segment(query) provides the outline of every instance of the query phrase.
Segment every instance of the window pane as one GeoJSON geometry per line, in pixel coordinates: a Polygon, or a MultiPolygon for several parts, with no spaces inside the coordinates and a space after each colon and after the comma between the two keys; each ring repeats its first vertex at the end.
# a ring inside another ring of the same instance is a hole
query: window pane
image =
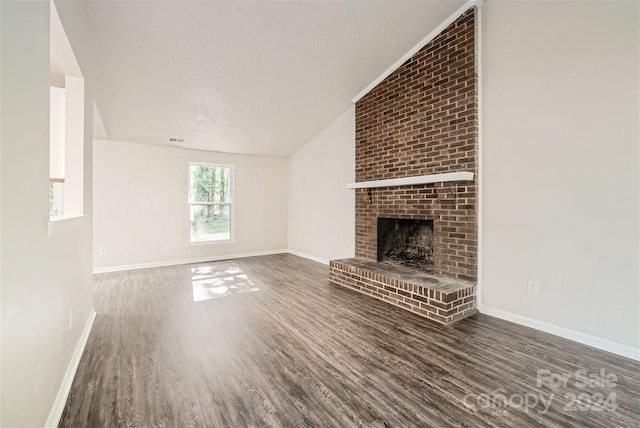
{"type": "Polygon", "coordinates": [[[190,188],[189,201],[192,202],[226,203],[231,202],[231,180],[230,167],[211,165],[190,165],[190,188]]]}
{"type": "Polygon", "coordinates": [[[231,206],[227,205],[191,205],[191,242],[199,242],[217,240],[229,240],[231,236],[230,232],[231,228],[230,219],[231,206]]]}

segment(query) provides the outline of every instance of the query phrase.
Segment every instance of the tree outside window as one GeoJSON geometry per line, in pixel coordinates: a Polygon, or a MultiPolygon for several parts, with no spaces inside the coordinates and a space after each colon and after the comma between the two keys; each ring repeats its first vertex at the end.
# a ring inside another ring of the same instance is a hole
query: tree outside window
{"type": "Polygon", "coordinates": [[[221,241],[231,240],[232,202],[232,167],[227,165],[201,164],[189,164],[190,171],[189,192],[190,218],[191,242],[221,241]]]}

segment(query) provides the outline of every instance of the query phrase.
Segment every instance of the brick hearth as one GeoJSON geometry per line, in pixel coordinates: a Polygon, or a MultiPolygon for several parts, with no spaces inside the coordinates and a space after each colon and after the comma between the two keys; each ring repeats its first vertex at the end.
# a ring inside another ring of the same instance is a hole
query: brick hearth
{"type": "Polygon", "coordinates": [[[369,261],[357,258],[330,261],[330,281],[363,293],[397,306],[442,324],[449,324],[472,314],[476,312],[476,306],[475,285],[435,276],[414,269],[369,261]]]}

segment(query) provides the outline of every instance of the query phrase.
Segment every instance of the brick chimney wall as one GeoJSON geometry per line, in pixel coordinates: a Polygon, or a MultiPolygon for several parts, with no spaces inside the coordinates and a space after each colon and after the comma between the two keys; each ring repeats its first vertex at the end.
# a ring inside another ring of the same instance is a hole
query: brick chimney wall
{"type": "MultiPolygon", "coordinates": [[[[478,132],[478,111],[476,37],[476,9],[472,7],[365,96],[356,103],[356,182],[460,171],[471,171],[477,174],[478,132]]],[[[434,221],[434,273],[473,282],[477,281],[477,186],[475,181],[441,183],[356,190],[356,256],[377,260],[377,217],[415,219],[429,219],[434,221]]]]}

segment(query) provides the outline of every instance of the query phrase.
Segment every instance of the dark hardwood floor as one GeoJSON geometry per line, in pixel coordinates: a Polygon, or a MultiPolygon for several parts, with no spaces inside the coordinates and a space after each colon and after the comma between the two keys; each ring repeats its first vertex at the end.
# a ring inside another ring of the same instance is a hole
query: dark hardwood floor
{"type": "Polygon", "coordinates": [[[66,427],[253,427],[276,426],[299,427],[411,427],[488,426],[503,427],[591,427],[640,426],[640,363],[480,314],[447,328],[363,295],[328,283],[326,266],[291,255],[279,255],[96,275],[95,307],[98,313],[59,426],[66,427]],[[567,382],[553,382],[563,376],[567,382]]]}

